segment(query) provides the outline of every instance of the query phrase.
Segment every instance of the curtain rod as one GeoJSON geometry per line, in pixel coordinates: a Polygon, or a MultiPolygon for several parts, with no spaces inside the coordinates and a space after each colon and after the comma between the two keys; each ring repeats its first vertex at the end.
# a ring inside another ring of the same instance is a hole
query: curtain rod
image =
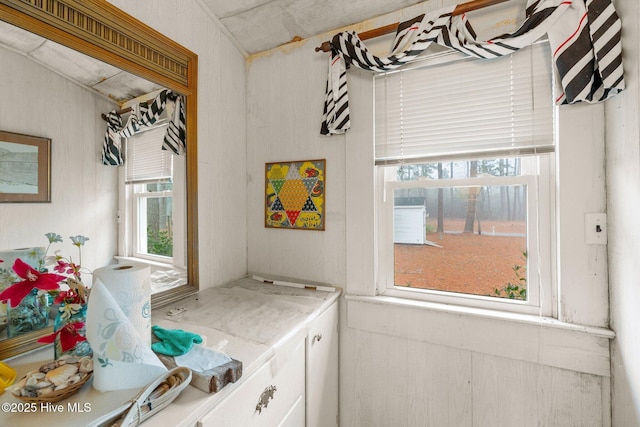
{"type": "MultiPolygon", "coordinates": [[[[131,107],[127,107],[127,108],[116,111],[117,114],[120,115],[124,114],[131,111],[132,109],[131,107]]],[[[108,121],[107,118],[106,114],[102,113],[101,116],[103,120],[108,121]]]]}
{"type": "MultiPolygon", "coordinates": [[[[132,111],[132,107],[126,107],[128,108],[121,109],[115,112],[118,114],[121,115],[132,111]]],[[[152,104],[156,97],[152,97],[146,101],[139,102],[141,103],[145,103],[148,105],[152,104]]],[[[108,120],[106,114],[102,113],[101,116],[103,120],[108,122],[108,120]]]]}
{"type": "MultiPolygon", "coordinates": [[[[462,15],[463,14],[471,11],[480,9],[508,1],[509,0],[474,0],[457,5],[452,13],[452,16],[462,15]]],[[[361,40],[366,40],[395,32],[400,23],[397,22],[357,34],[361,40]]],[[[331,41],[325,41],[320,46],[315,48],[315,51],[329,52],[331,49],[331,41]]]]}

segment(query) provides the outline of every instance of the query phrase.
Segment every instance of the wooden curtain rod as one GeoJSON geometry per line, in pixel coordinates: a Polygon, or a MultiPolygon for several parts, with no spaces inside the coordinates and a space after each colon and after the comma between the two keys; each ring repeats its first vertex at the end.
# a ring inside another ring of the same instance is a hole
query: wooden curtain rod
{"type": "MultiPolygon", "coordinates": [[[[130,107],[129,107],[116,111],[117,114],[121,115],[131,111],[133,109],[130,107]]],[[[108,120],[106,114],[102,113],[101,116],[103,120],[108,122],[108,120]]]]}
{"type": "MultiPolygon", "coordinates": [[[[124,114],[132,111],[132,107],[128,107],[123,109],[116,111],[117,114],[122,115],[124,114]]],[[[142,101],[141,103],[145,103],[148,105],[152,104],[155,99],[155,97],[152,98],[146,101],[142,101]]],[[[102,113],[101,116],[103,120],[108,121],[106,114],[102,113]]]]}
{"type": "MultiPolygon", "coordinates": [[[[457,5],[452,14],[452,16],[457,16],[471,11],[480,9],[508,1],[509,0],[473,0],[468,2],[457,5]]],[[[374,38],[395,32],[397,30],[399,23],[395,23],[359,33],[358,36],[361,40],[365,40],[374,38]]],[[[325,41],[320,46],[315,48],[315,51],[329,52],[331,49],[331,41],[325,41]]]]}
{"type": "MultiPolygon", "coordinates": [[[[141,101],[137,104],[141,104],[145,103],[149,106],[150,105],[156,100],[157,96],[157,93],[156,95],[149,99],[145,101],[141,101]]],[[[132,107],[126,107],[128,108],[121,109],[115,112],[118,114],[121,115],[132,111],[132,107]]],[[[170,90],[167,95],[167,99],[175,100],[178,95],[175,93],[172,94],[170,90]]],[[[107,117],[105,113],[101,114],[102,119],[108,122],[108,121],[107,117]]],[[[142,95],[137,98],[140,98],[145,95],[142,95]]],[[[162,90],[158,91],[161,92],[162,90]]],[[[129,102],[132,100],[128,101],[129,102]]]]}

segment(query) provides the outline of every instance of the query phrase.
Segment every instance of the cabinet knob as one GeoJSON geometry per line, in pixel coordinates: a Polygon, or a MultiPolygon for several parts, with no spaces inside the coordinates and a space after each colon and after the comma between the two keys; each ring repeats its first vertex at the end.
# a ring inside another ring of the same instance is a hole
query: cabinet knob
{"type": "Polygon", "coordinates": [[[274,398],[274,395],[277,390],[276,385],[270,385],[264,390],[260,397],[257,405],[256,406],[256,410],[261,414],[262,409],[267,407],[269,402],[274,398]]]}
{"type": "Polygon", "coordinates": [[[313,338],[314,343],[316,341],[320,342],[320,341],[322,338],[323,337],[321,333],[317,333],[319,334],[316,334],[313,338]]]}

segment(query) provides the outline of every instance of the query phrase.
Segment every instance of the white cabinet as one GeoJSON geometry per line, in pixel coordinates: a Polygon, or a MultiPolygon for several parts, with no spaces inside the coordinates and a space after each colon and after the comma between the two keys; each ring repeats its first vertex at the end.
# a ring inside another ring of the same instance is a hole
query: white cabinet
{"type": "MultiPolygon", "coordinates": [[[[261,426],[272,427],[335,426],[338,412],[338,302],[341,291],[328,292],[284,286],[272,286],[247,277],[226,285],[206,289],[181,301],[179,306],[185,309],[180,316],[167,317],[165,309],[154,310],[153,323],[167,329],[180,329],[199,334],[211,345],[226,342],[224,351],[232,357],[243,362],[245,373],[236,383],[229,384],[218,393],[207,393],[193,386],[185,388],[168,407],[144,423],[144,426],[201,427],[246,427],[261,426]],[[260,410],[255,410],[259,402],[264,402],[260,410]]],[[[102,394],[85,385],[71,400],[91,405],[91,412],[73,414],[75,425],[87,425],[108,414],[137,395],[136,388],[102,394]]],[[[0,425],[24,426],[29,425],[65,426],[69,424],[69,413],[42,413],[38,414],[0,414],[0,425]]],[[[44,348],[11,360],[20,376],[46,362],[51,357],[48,348],[44,348]]],[[[9,392],[0,396],[0,403],[18,401],[9,392]]]]}
{"type": "Polygon", "coordinates": [[[266,363],[252,375],[238,383],[230,386],[235,388],[228,396],[198,422],[198,427],[219,427],[258,426],[273,427],[283,425],[300,426],[304,425],[304,411],[299,411],[305,400],[305,360],[304,343],[300,342],[288,359],[284,366],[279,367],[275,360],[266,363]]]}
{"type": "Polygon", "coordinates": [[[338,304],[335,300],[327,309],[306,324],[309,333],[305,336],[297,335],[289,345],[282,346],[281,351],[285,348],[293,348],[284,358],[277,355],[259,368],[251,375],[234,384],[229,384],[229,393],[198,421],[197,427],[251,427],[255,426],[276,427],[336,427],[338,422],[338,304]]]}
{"type": "Polygon", "coordinates": [[[334,427],[338,425],[338,304],[334,303],[317,318],[311,325],[307,341],[307,427],[334,427]]]}
{"type": "Polygon", "coordinates": [[[302,395],[296,402],[284,419],[277,427],[299,427],[304,425],[305,421],[305,400],[302,395]]]}

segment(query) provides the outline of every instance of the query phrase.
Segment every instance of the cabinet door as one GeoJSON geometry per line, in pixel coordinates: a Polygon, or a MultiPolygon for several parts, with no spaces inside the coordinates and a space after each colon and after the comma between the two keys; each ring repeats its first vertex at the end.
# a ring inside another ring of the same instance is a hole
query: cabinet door
{"type": "MultiPolygon", "coordinates": [[[[234,384],[234,390],[222,401],[198,422],[198,427],[235,427],[258,426],[271,427],[281,425],[287,418],[290,422],[297,421],[295,407],[300,406],[299,401],[304,402],[305,386],[304,376],[305,370],[304,342],[302,339],[284,366],[278,368],[277,364],[273,359],[258,369],[253,375],[234,384]]],[[[297,425],[304,425],[304,416],[302,422],[297,425]]]]}
{"type": "Polygon", "coordinates": [[[335,427],[338,423],[338,306],[337,301],[319,316],[312,324],[307,341],[307,427],[335,427]]]}

